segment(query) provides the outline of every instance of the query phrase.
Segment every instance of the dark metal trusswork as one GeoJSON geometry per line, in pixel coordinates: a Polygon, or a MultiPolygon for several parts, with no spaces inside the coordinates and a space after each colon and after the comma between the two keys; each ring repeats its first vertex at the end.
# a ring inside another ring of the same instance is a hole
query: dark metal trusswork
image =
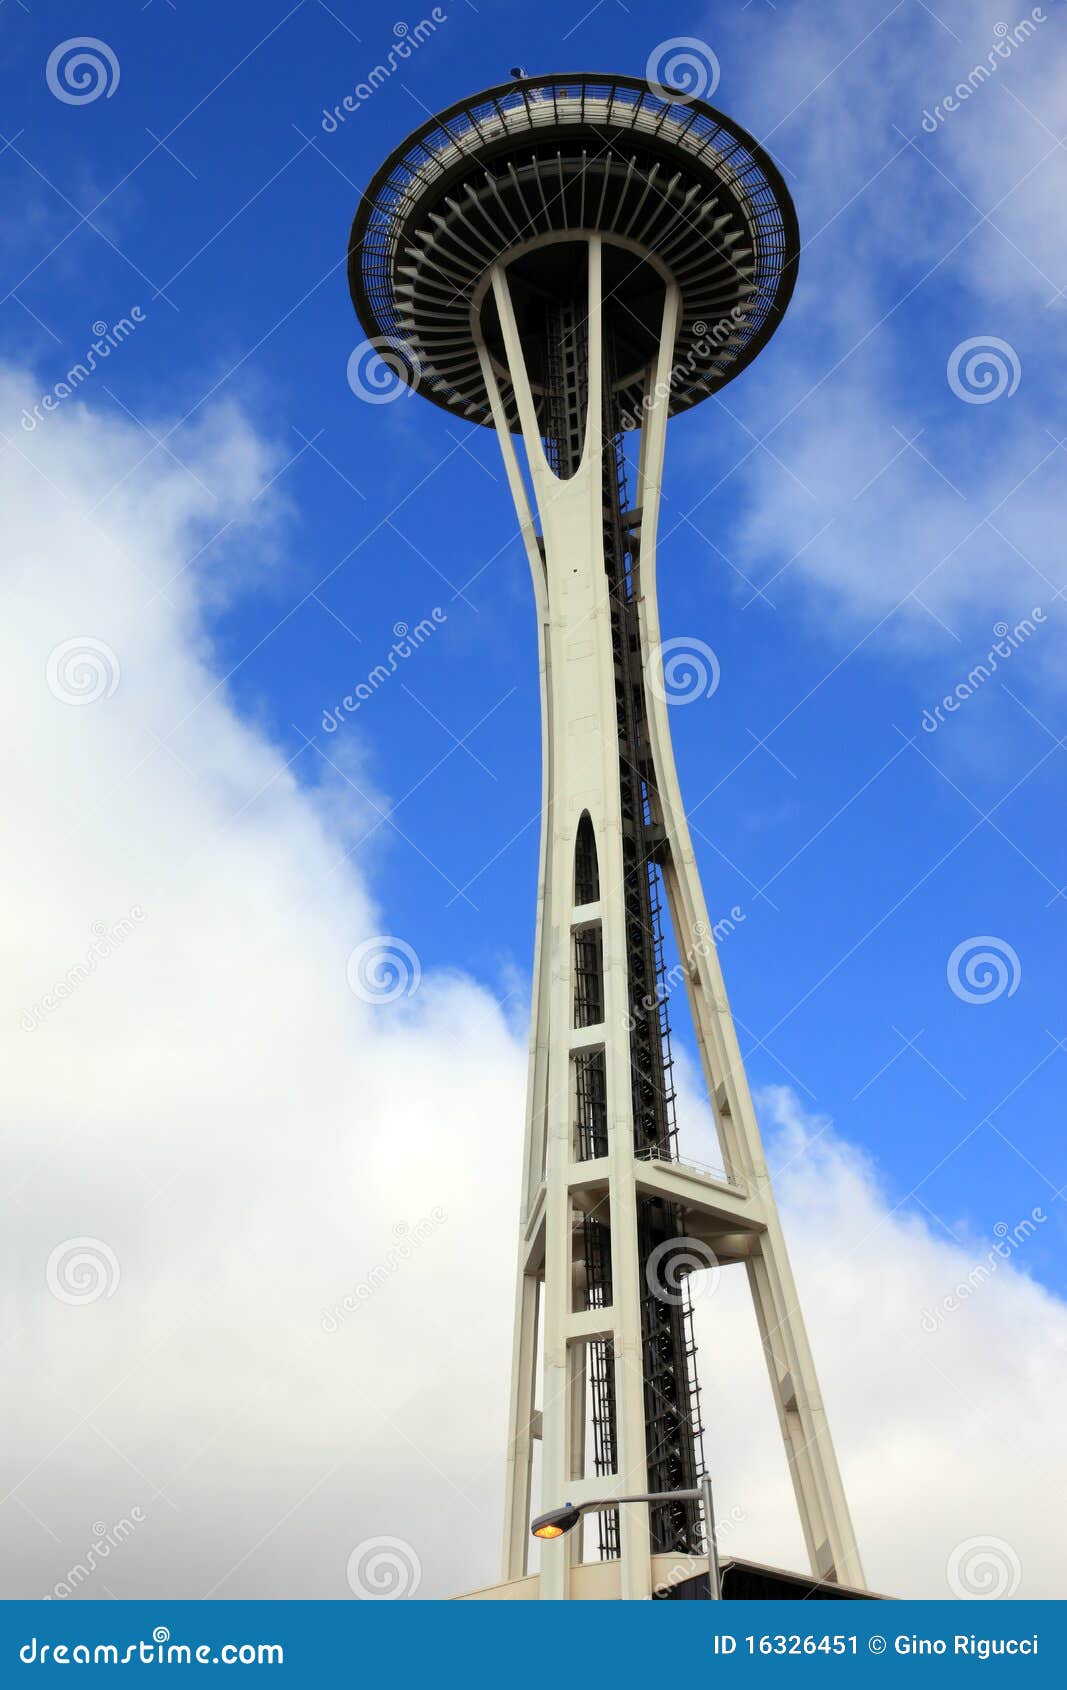
{"type": "MultiPolygon", "coordinates": [[[[664,848],[649,744],[635,587],[639,548],[628,502],[619,402],[611,377],[611,341],[605,348],[603,495],[604,559],[609,581],[616,682],[631,1081],[635,1155],[673,1160],[677,1134],[664,976],[660,857],[664,848]]],[[[649,1490],[659,1492],[694,1489],[704,1469],[691,1313],[686,1292],[669,1273],[673,1244],[685,1235],[676,1206],[659,1198],[638,1197],[638,1246],[644,1281],[642,1312],[644,1401],[649,1490]]],[[[586,373],[584,314],[580,298],[545,309],[546,454],[561,478],[574,474],[581,456],[586,373]]],[[[589,1346],[588,1376],[596,1471],[599,1477],[617,1471],[613,1359],[610,1342],[598,1341],[589,1346]]],[[[604,1054],[581,1052],[576,1062],[578,1156],[583,1160],[607,1153],[607,1118],[604,1054]]],[[[603,1016],[599,927],[575,930],[575,1026],[588,1026],[603,1016]]],[[[650,1510],[652,1549],[658,1553],[700,1553],[703,1544],[699,1503],[678,1501],[650,1510]]],[[[595,1216],[585,1216],[581,1233],[587,1308],[610,1303],[610,1224],[595,1216]]],[[[586,903],[600,894],[593,839],[578,828],[574,886],[586,903]]],[[[601,1556],[619,1555],[618,1512],[599,1513],[601,1556]]]]}
{"type": "MultiPolygon", "coordinates": [[[[661,988],[664,967],[660,893],[662,837],[646,724],[647,720],[634,577],[638,561],[635,530],[628,521],[624,455],[615,399],[605,383],[605,438],[615,445],[604,457],[604,551],[611,592],[619,751],[634,1147],[638,1157],[674,1159],[677,1137],[667,997],[661,988]]],[[[655,1197],[638,1197],[638,1247],[644,1280],[642,1307],[643,1365],[649,1490],[666,1492],[694,1488],[704,1468],[691,1312],[684,1284],[668,1278],[673,1242],[685,1236],[676,1206],[655,1197]]],[[[693,1501],[661,1505],[650,1510],[652,1552],[698,1554],[702,1546],[699,1504],[693,1501]]]]}
{"type": "MultiPolygon", "coordinates": [[[[617,1472],[617,1438],[613,1342],[600,1338],[587,1345],[587,1374],[593,1438],[594,1469],[599,1478],[617,1472]]],[[[587,1307],[607,1307],[612,1303],[611,1245],[610,1225],[596,1215],[583,1216],[582,1235],[587,1307]]],[[[597,1516],[601,1559],[616,1559],[620,1552],[619,1516],[617,1510],[601,1510],[597,1516]]]]}

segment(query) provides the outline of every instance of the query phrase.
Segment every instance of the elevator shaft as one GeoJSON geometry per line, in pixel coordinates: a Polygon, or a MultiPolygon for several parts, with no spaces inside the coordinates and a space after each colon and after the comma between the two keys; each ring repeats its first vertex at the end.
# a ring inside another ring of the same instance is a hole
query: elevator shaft
{"type": "MultiPolygon", "coordinates": [[[[576,474],[582,456],[587,405],[598,402],[604,417],[602,471],[603,552],[611,614],[623,866],[621,886],[599,887],[599,896],[622,899],[627,977],[627,1022],[615,1035],[628,1038],[634,1155],[642,1159],[673,1160],[676,1154],[673,1069],[664,975],[661,884],[663,836],[647,722],[643,658],[637,612],[638,532],[628,501],[624,439],[614,390],[614,356],[610,336],[604,345],[602,393],[587,392],[585,293],[545,311],[545,388],[542,413],[547,458],[561,480],[576,474]]],[[[639,1194],[636,1218],[641,1275],[642,1368],[648,1487],[652,1493],[694,1489],[703,1468],[691,1311],[685,1286],[669,1268],[685,1233],[675,1204],[639,1194]]],[[[617,1449],[611,1344],[593,1344],[588,1375],[597,1474],[614,1472],[617,1449]]],[[[658,1553],[699,1554],[702,1543],[699,1504],[680,1500],[650,1509],[651,1548],[658,1553]]],[[[610,1261],[609,1227],[595,1218],[582,1229],[588,1306],[604,1300],[604,1260],[610,1261]]],[[[601,1152],[595,1112],[598,1076],[595,1062],[588,1058],[578,1088],[578,1155],[584,1159],[601,1152]],[[583,1100],[588,1104],[583,1133],[583,1100]]],[[[618,1514],[606,1511],[599,1516],[600,1550],[604,1559],[618,1554],[618,1514]]]]}

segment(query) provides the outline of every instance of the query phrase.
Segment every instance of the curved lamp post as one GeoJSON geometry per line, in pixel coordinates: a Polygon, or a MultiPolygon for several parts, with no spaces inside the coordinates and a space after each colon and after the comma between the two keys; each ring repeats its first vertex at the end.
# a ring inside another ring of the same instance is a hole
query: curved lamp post
{"type": "Polygon", "coordinates": [[[653,1504],[668,1501],[699,1501],[702,1505],[705,1523],[709,1569],[709,1596],[713,1599],[721,1599],[721,1580],[717,1547],[711,1480],[705,1476],[698,1486],[687,1490],[606,1497],[576,1504],[568,1503],[534,1517],[530,1527],[532,1536],[541,1541],[553,1541],[566,1535],[576,1526],[584,1513],[602,1511],[631,1503],[653,1504]]]}

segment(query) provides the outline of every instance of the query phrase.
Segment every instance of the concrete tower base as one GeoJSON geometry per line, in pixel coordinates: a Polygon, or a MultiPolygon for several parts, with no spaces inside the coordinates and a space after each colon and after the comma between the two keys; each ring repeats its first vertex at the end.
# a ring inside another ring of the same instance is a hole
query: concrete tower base
{"type": "MultiPolygon", "coordinates": [[[[722,1594],[725,1599],[832,1600],[888,1600],[866,1589],[826,1582],[773,1567],[736,1559],[721,1561],[722,1594]]],[[[652,1556],[653,1599],[699,1599],[707,1596],[708,1563],[705,1557],[652,1556]]],[[[620,1562],[614,1561],[578,1564],[572,1568],[569,1600],[613,1600],[622,1597],[620,1562]]],[[[464,1593],[455,1600],[528,1600],[551,1599],[542,1589],[540,1577],[535,1574],[464,1593]]]]}

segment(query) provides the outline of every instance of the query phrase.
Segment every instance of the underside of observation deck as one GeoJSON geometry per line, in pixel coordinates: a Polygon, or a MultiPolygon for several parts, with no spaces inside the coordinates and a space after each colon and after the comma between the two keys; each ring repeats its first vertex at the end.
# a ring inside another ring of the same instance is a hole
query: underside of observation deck
{"type": "MultiPolygon", "coordinates": [[[[453,106],[421,127],[386,160],[361,201],[350,240],[349,277],[353,300],[366,332],[406,380],[434,402],[480,424],[493,422],[478,362],[474,325],[481,318],[491,264],[504,260],[513,273],[521,303],[569,294],[568,267],[583,236],[596,231],[605,239],[605,294],[616,352],[615,383],[621,416],[637,415],[656,322],[655,297],[668,279],[680,288],[682,304],[670,405],[678,413],[717,391],[755,357],[782,318],[795,282],[799,238],[791,201],[775,165],[746,131],[700,101],[667,98],[636,79],[581,73],[507,83],[453,106]]],[[[513,390],[489,320],[486,330],[510,427],[518,428],[513,390]]],[[[530,370],[538,403],[546,403],[546,371],[530,370]]]]}

